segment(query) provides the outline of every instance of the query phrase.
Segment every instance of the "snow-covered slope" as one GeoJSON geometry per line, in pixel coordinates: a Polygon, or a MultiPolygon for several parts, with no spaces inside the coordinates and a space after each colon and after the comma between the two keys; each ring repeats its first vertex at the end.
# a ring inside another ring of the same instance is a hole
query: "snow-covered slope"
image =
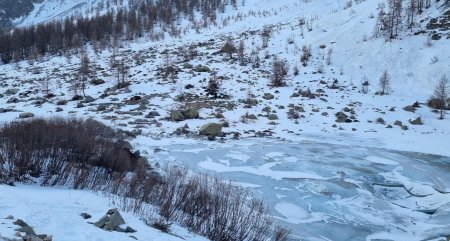
{"type": "Polygon", "coordinates": [[[100,1],[101,0],[45,0],[40,3],[35,3],[33,11],[25,16],[15,19],[13,22],[15,26],[26,26],[36,24],[43,23],[54,20],[60,20],[66,17],[82,15],[80,16],[86,16],[101,12],[105,9],[103,9],[105,2],[104,0],[100,1]]]}
{"type": "MultiPolygon", "coordinates": [[[[129,61],[131,85],[128,92],[115,92],[107,99],[100,99],[92,105],[120,102],[135,95],[149,99],[147,107],[142,110],[142,116],[125,114],[138,106],[113,107],[112,113],[96,111],[94,107],[85,107],[72,110],[77,104],[71,101],[59,115],[66,113],[95,118],[108,118],[112,124],[131,130],[138,129],[147,135],[166,136],[186,123],[194,133],[202,124],[213,121],[227,121],[232,125],[225,132],[237,131],[243,136],[253,136],[255,132],[267,130],[279,137],[294,139],[303,138],[356,141],[371,145],[448,155],[448,146],[444,140],[448,134],[449,120],[438,120],[437,115],[423,105],[414,113],[401,109],[418,101],[424,104],[430,96],[437,81],[445,74],[449,75],[450,57],[447,39],[433,41],[431,46],[426,45],[428,34],[415,35],[408,32],[391,41],[371,38],[376,19],[369,16],[375,15],[379,0],[363,1],[348,8],[345,3],[328,0],[299,2],[290,0],[272,1],[256,1],[248,0],[236,10],[230,7],[219,18],[216,26],[211,26],[196,33],[187,22],[180,22],[184,34],[178,39],[166,35],[165,40],[148,42],[145,38],[126,45],[121,50],[129,61]],[[191,102],[205,101],[205,92],[201,89],[207,85],[204,79],[210,79],[211,73],[197,73],[182,63],[183,48],[190,44],[197,44],[198,57],[188,63],[194,66],[203,64],[227,80],[222,81],[221,91],[232,98],[224,103],[237,104],[232,108],[204,108],[200,110],[202,120],[189,120],[178,123],[164,119],[152,120],[156,127],[146,128],[150,123],[137,126],[135,119],[143,119],[147,111],[158,110],[161,118],[169,116],[171,110],[195,104],[175,101],[177,95],[189,93],[200,95],[191,102]],[[250,63],[242,67],[236,60],[230,60],[224,55],[217,55],[226,38],[232,38],[236,45],[242,39],[246,47],[245,54],[249,58],[252,51],[256,51],[261,59],[261,69],[252,68],[250,63]],[[286,87],[274,88],[269,86],[272,58],[276,55],[282,59],[286,59],[290,66],[286,87]],[[173,81],[168,81],[156,74],[166,61],[182,70],[173,81]],[[383,96],[374,94],[379,90],[378,80],[385,69],[391,77],[390,94],[383,96]],[[335,114],[346,107],[352,109],[351,113],[358,122],[348,123],[335,123],[335,114]],[[273,26],[268,48],[261,48],[260,32],[266,26],[273,26]],[[302,67],[300,60],[302,46],[311,46],[312,56],[308,66],[302,67]],[[311,99],[292,96],[294,92],[309,89],[313,92],[319,91],[322,98],[311,99]],[[302,106],[305,111],[298,120],[289,120],[287,113],[293,106],[302,106]],[[247,108],[237,100],[247,99],[249,90],[260,103],[251,108],[247,108]],[[361,82],[366,78],[370,83],[368,95],[361,93],[361,82]],[[274,123],[267,119],[267,106],[279,118],[274,123]],[[413,126],[407,122],[420,116],[425,125],[413,126]],[[396,120],[406,123],[410,130],[405,131],[393,125],[396,120]],[[257,120],[246,120],[242,123],[245,113],[257,115],[257,120]],[[328,89],[335,78],[339,81],[339,89],[328,89]],[[272,93],[275,98],[269,101],[262,98],[265,93],[272,93]],[[224,119],[214,117],[217,110],[223,112],[224,119]],[[299,67],[299,76],[293,76],[293,67],[299,67]],[[182,88],[191,83],[195,89],[187,90],[182,88]],[[378,118],[384,119],[385,125],[377,123],[378,118]],[[326,60],[329,51],[331,55],[329,66],[326,60]],[[162,50],[169,50],[169,54],[162,54],[162,50]],[[123,113],[113,118],[107,116],[123,113]],[[307,24],[299,24],[302,18],[307,24]],[[385,128],[388,124],[396,128],[385,128]]],[[[45,60],[31,66],[26,62],[1,66],[5,83],[2,91],[19,87],[20,91],[38,89],[28,96],[42,96],[37,83],[39,79],[48,79],[57,97],[50,102],[35,108],[23,98],[16,104],[6,103],[11,96],[3,98],[4,105],[18,111],[30,111],[44,117],[55,111],[56,99],[70,99],[69,82],[73,80],[79,61],[78,57],[66,58],[45,56],[45,60]],[[12,79],[23,81],[20,85],[12,79]]],[[[115,78],[109,69],[110,50],[98,54],[90,53],[91,61],[104,71],[96,72],[97,76],[107,83],[99,86],[88,86],[87,93],[97,99],[105,89],[115,84],[115,78]]],[[[85,2],[75,1],[70,4],[66,1],[61,9],[49,11],[57,2],[45,1],[46,10],[36,15],[54,16],[53,13],[63,12],[85,2]]],[[[435,6],[420,17],[426,20],[442,12],[435,6]]],[[[11,120],[18,116],[15,112],[1,115],[4,120],[11,120]]],[[[26,22],[45,19],[32,14],[26,22]]],[[[423,28],[427,21],[417,28],[423,28]]]]}
{"type": "Polygon", "coordinates": [[[145,223],[134,216],[130,213],[121,212],[126,224],[138,232],[132,233],[108,232],[96,227],[91,222],[97,222],[109,209],[117,208],[113,197],[88,191],[61,189],[63,188],[46,188],[42,187],[21,185],[15,186],[0,185],[0,238],[15,238],[17,226],[12,223],[17,219],[21,219],[29,225],[39,234],[53,235],[53,240],[65,241],[84,240],[113,241],[136,240],[157,240],[178,241],[182,240],[199,241],[206,241],[207,239],[194,235],[179,227],[174,226],[170,234],[148,227],[145,223]],[[86,220],[79,214],[86,213],[91,215],[92,217],[86,220]],[[11,215],[11,219],[4,219],[11,215]]]}

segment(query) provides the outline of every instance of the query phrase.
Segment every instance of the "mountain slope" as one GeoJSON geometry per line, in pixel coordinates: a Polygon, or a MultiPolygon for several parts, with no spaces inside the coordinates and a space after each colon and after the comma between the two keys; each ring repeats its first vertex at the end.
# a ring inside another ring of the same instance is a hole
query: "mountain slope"
{"type": "MultiPolygon", "coordinates": [[[[203,24],[200,12],[196,12],[194,20],[183,18],[170,27],[179,30],[180,36],[170,35],[169,27],[160,25],[132,41],[123,41],[117,49],[110,47],[98,50],[98,46],[87,43],[84,50],[89,59],[92,72],[85,90],[87,96],[84,100],[71,98],[82,91],[73,87],[80,78],[81,55],[52,56],[46,55],[34,60],[21,61],[0,66],[1,121],[18,120],[21,113],[30,112],[37,116],[49,117],[54,116],[95,118],[137,137],[132,143],[149,156],[150,161],[165,161],[151,157],[154,152],[162,152],[170,163],[183,162],[188,153],[198,154],[199,150],[192,147],[193,143],[206,141],[207,137],[198,134],[201,127],[209,123],[222,123],[222,133],[207,138],[219,140],[214,145],[228,146],[236,139],[254,137],[292,141],[302,148],[301,141],[310,141],[343,145],[341,153],[329,155],[334,159],[352,157],[350,165],[362,172],[370,169],[359,168],[359,161],[373,168],[373,175],[394,175],[401,171],[402,167],[395,168],[386,174],[378,166],[392,165],[396,161],[380,159],[360,160],[354,151],[383,148],[393,150],[419,152],[417,159],[424,153],[449,157],[450,117],[440,120],[437,112],[426,105],[439,79],[445,76],[450,77],[449,31],[426,28],[432,18],[441,18],[448,10],[435,3],[420,15],[412,29],[403,28],[395,39],[374,38],[373,35],[381,0],[352,1],[346,2],[327,0],[293,1],[248,0],[239,1],[236,9],[228,4],[223,12],[218,12],[215,23],[203,24]],[[280,60],[288,66],[284,85],[275,88],[272,83],[275,60],[280,60]],[[128,66],[128,71],[123,76],[130,84],[125,88],[116,88],[120,74],[111,63],[113,58],[128,66]],[[379,79],[386,70],[390,78],[388,95],[380,95],[379,79]],[[227,42],[238,48],[242,41],[244,61],[240,61],[239,53],[225,53],[221,51],[227,42]],[[187,153],[173,157],[160,146],[173,145],[187,153]],[[218,88],[218,99],[207,93],[215,80],[218,88]],[[199,111],[199,118],[185,116],[192,109],[199,111]],[[271,33],[265,48],[262,34],[266,31],[271,33]],[[302,64],[302,56],[308,48],[311,56],[302,64]],[[363,89],[363,81],[369,82],[367,93],[363,89]],[[44,98],[48,90],[56,96],[44,98]],[[433,40],[434,34],[439,34],[442,38],[433,40]]],[[[35,9],[30,16],[16,21],[24,25],[43,21],[71,13],[77,9],[85,14],[91,2],[75,1],[49,11],[46,7],[39,11],[35,9]]],[[[220,172],[244,170],[255,176],[262,170],[245,163],[248,167],[229,167],[232,163],[227,159],[209,160],[206,156],[200,168],[220,172]]],[[[434,227],[424,227],[417,233],[410,219],[402,212],[415,212],[408,209],[389,206],[407,228],[403,235],[423,240],[430,237],[434,227]]],[[[269,174],[276,173],[276,164],[268,163],[261,168],[269,174]]],[[[340,180],[339,163],[327,178],[340,180]]],[[[382,238],[394,234],[402,238],[402,231],[386,230],[382,238]]],[[[417,177],[407,172],[403,181],[408,184],[417,177]]],[[[315,149],[309,154],[319,168],[322,160],[316,160],[315,149]]],[[[426,220],[428,215],[414,213],[418,220],[426,220]]],[[[251,159],[234,154],[235,159],[244,162],[251,159]]],[[[348,229],[358,228],[345,225],[353,216],[341,220],[348,229]]],[[[355,195],[356,200],[365,195],[372,195],[364,191],[355,195]]],[[[310,186],[316,187],[324,184],[315,179],[310,186]]],[[[306,168],[300,158],[295,168],[306,168]]],[[[446,158],[424,155],[427,159],[438,160],[446,158]]],[[[288,204],[277,208],[287,214],[288,204]]],[[[290,221],[297,223],[302,217],[301,213],[290,221]]],[[[449,227],[447,223],[436,221],[437,226],[449,227]]],[[[312,175],[294,181],[318,178],[312,175]]],[[[318,234],[311,234],[319,240],[326,239],[318,234]]],[[[300,236],[303,232],[300,228],[293,233],[300,236]]],[[[235,148],[251,149],[250,144],[235,148]]],[[[369,236],[353,237],[359,241],[369,236]]],[[[258,144],[260,139],[248,139],[258,144]]],[[[323,196],[331,195],[324,190],[323,196]]],[[[377,219],[378,224],[386,221],[377,219]]]]}

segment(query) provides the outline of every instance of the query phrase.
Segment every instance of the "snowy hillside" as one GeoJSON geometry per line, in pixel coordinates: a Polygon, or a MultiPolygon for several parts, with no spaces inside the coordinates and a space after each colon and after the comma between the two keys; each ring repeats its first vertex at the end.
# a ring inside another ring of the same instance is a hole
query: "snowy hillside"
{"type": "MultiPolygon", "coordinates": [[[[74,94],[81,94],[81,90],[74,87],[81,75],[82,51],[58,56],[47,55],[0,66],[0,120],[6,122],[31,116],[42,117],[71,117],[94,118],[137,137],[132,144],[148,157],[151,164],[180,163],[201,171],[213,172],[242,184],[267,199],[275,217],[291,227],[296,237],[311,240],[331,240],[334,233],[317,234],[329,222],[340,225],[355,224],[347,231],[356,235],[353,240],[382,238],[398,240],[417,240],[450,236],[437,227],[449,228],[448,223],[443,221],[448,213],[448,176],[439,170],[446,167],[450,153],[450,115],[440,121],[438,111],[426,106],[442,76],[450,77],[450,30],[445,30],[447,17],[450,25],[450,11],[435,1],[419,15],[410,30],[404,25],[396,38],[373,37],[382,0],[348,1],[320,0],[238,0],[236,8],[228,4],[212,23],[204,23],[199,11],[190,19],[181,19],[171,26],[159,26],[131,41],[121,41],[116,50],[111,45],[100,51],[96,45],[86,44],[86,53],[90,65],[89,82],[84,90],[86,97],[74,100],[74,94]],[[281,145],[281,156],[267,156],[249,151],[252,145],[281,145]],[[394,230],[396,225],[384,225],[381,220],[369,221],[378,212],[386,212],[391,222],[399,219],[401,231],[394,230]],[[277,87],[273,85],[275,63],[281,63],[287,70],[281,85],[277,87]],[[121,74],[112,63],[113,58],[129,68],[121,76],[130,84],[125,88],[116,88],[121,74]],[[200,132],[201,128],[210,123],[221,123],[221,131],[207,137],[200,132]],[[386,94],[382,96],[379,80],[385,70],[390,78],[386,94]],[[444,165],[432,165],[426,173],[419,175],[421,163],[431,163],[440,159],[444,165]],[[416,210],[428,209],[439,210],[439,218],[428,221],[429,216],[416,210]],[[377,183],[380,177],[387,182],[402,183],[394,187],[381,187],[377,183]],[[286,185],[298,191],[292,196],[279,191],[286,185]],[[442,20],[442,28],[430,28],[433,19],[442,20]],[[304,234],[303,219],[308,219],[311,234],[304,234]],[[305,148],[305,152],[291,150],[292,143],[305,148]],[[304,143],[314,143],[331,147],[323,149],[304,143]],[[424,224],[417,233],[411,223],[424,224]],[[368,211],[372,217],[362,217],[356,213],[368,211]],[[235,47],[235,51],[227,52],[226,43],[235,47]],[[216,150],[226,157],[212,153],[207,150],[216,150]],[[335,209],[325,209],[325,204],[334,205],[335,209]],[[431,177],[434,171],[445,177],[431,177]],[[313,201],[307,199],[315,195],[322,196],[313,201]],[[264,183],[269,183],[270,188],[260,188],[264,183]],[[348,216],[341,214],[336,210],[348,212],[348,216]],[[434,206],[429,203],[444,199],[434,206]],[[280,192],[273,198],[274,189],[280,192]],[[363,85],[366,80],[368,84],[367,91],[363,85]],[[331,161],[333,168],[326,169],[331,161]],[[235,139],[245,139],[243,144],[235,139]],[[305,60],[305,52],[311,54],[305,60]],[[290,152],[295,158],[289,160],[290,152]],[[288,215],[292,211],[299,215],[288,215]]],[[[67,1],[48,0],[36,5],[31,14],[14,22],[21,27],[44,22],[66,16],[86,15],[93,16],[107,8],[103,1],[87,0],[67,1]]],[[[404,20],[408,4],[404,1],[404,20]]],[[[339,236],[338,240],[351,240],[345,236],[339,236]]]]}
{"type": "MultiPolygon", "coordinates": [[[[63,19],[67,17],[78,16],[90,16],[94,15],[98,13],[104,13],[104,9],[106,6],[107,1],[101,0],[45,0],[40,3],[34,4],[34,8],[32,12],[25,16],[16,19],[12,22],[17,26],[28,26],[30,25],[48,22],[54,20],[59,20],[63,19]]],[[[129,1],[122,1],[125,6],[129,1]]],[[[116,7],[116,4],[111,6],[116,7]]]]}
{"type": "Polygon", "coordinates": [[[124,219],[127,224],[138,232],[132,233],[110,232],[102,230],[89,223],[98,221],[110,208],[116,208],[114,201],[114,197],[102,196],[101,194],[87,191],[78,191],[56,188],[45,188],[33,186],[19,186],[13,187],[4,185],[0,185],[0,205],[1,209],[0,214],[1,219],[0,224],[0,239],[5,238],[17,238],[15,229],[20,227],[12,223],[17,219],[22,219],[29,225],[39,234],[47,234],[53,236],[53,240],[69,241],[78,240],[94,240],[110,241],[115,240],[119,241],[128,240],[164,240],[177,241],[181,240],[202,241],[206,239],[200,237],[190,233],[183,229],[178,227],[173,228],[174,233],[170,234],[164,233],[158,230],[148,227],[145,223],[129,213],[122,213],[124,219]],[[79,214],[86,213],[93,216],[86,220],[79,214]]]}

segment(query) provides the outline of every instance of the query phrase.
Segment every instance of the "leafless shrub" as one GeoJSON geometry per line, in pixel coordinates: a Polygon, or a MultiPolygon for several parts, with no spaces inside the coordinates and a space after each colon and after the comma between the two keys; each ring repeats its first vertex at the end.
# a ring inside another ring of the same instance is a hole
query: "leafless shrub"
{"type": "Polygon", "coordinates": [[[88,181],[87,178],[95,178],[100,170],[92,170],[88,167],[96,167],[115,172],[122,172],[134,170],[138,163],[138,157],[134,155],[121,139],[120,135],[112,129],[94,120],[62,119],[53,119],[49,120],[39,119],[34,120],[13,122],[3,125],[0,130],[0,162],[3,173],[7,173],[9,177],[17,181],[25,181],[33,177],[43,177],[44,182],[50,181],[54,183],[69,181],[70,177],[76,185],[77,179],[88,181]]]}
{"type": "Polygon", "coordinates": [[[309,60],[312,55],[311,52],[311,46],[307,46],[305,45],[303,46],[302,47],[302,52],[301,59],[300,59],[302,63],[303,66],[307,66],[309,60]]]}

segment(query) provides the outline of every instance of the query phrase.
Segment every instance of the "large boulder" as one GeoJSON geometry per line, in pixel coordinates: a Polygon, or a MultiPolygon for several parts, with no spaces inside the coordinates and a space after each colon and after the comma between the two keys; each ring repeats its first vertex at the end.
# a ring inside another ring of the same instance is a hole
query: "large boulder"
{"type": "Polygon", "coordinates": [[[23,119],[27,118],[31,118],[35,116],[33,113],[29,112],[25,112],[20,114],[19,113],[19,118],[23,119]]]}
{"type": "Polygon", "coordinates": [[[217,136],[221,133],[222,129],[222,125],[220,124],[214,123],[210,123],[201,127],[199,133],[200,135],[211,136],[217,136]]]}
{"type": "Polygon", "coordinates": [[[182,113],[181,111],[175,110],[171,112],[170,115],[170,119],[173,121],[181,121],[185,120],[185,118],[182,113]]]}
{"type": "Polygon", "coordinates": [[[104,230],[109,231],[123,231],[121,227],[119,226],[126,223],[117,209],[112,209],[108,211],[106,215],[102,217],[99,221],[95,222],[94,225],[104,230]]]}
{"type": "Polygon", "coordinates": [[[182,113],[185,119],[195,119],[199,118],[199,112],[194,108],[190,108],[188,109],[182,113]]]}

